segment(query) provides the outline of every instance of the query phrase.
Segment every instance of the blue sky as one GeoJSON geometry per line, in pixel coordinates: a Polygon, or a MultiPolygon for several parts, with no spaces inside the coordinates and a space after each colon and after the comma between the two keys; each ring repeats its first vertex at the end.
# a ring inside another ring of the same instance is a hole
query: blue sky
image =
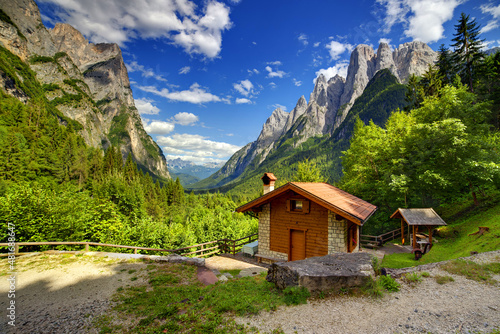
{"type": "Polygon", "coordinates": [[[178,0],[37,0],[45,25],[51,29],[56,22],[66,22],[79,29],[90,42],[112,42],[120,45],[128,69],[135,101],[146,130],[157,141],[167,158],[180,158],[198,163],[225,161],[238,149],[257,138],[265,121],[277,106],[289,112],[303,94],[308,101],[317,76],[323,72],[328,78],[337,74],[346,75],[350,52],[357,44],[367,44],[376,49],[380,41],[386,41],[394,48],[403,43],[418,40],[428,43],[436,51],[441,44],[450,45],[461,11],[471,15],[482,27],[482,37],[489,47],[500,46],[500,1],[415,0],[338,1],[328,0],[220,0],[200,1],[178,0]]]}

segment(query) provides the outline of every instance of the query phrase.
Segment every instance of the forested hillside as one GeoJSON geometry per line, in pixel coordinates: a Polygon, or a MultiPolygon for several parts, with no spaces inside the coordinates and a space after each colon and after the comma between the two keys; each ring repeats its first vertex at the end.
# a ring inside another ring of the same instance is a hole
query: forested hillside
{"type": "Polygon", "coordinates": [[[178,180],[154,181],[150,174],[140,171],[129,155],[125,165],[118,149],[112,145],[103,155],[102,150],[88,146],[77,132],[79,124],[63,116],[45,96],[43,91],[51,88],[40,84],[27,64],[5,49],[0,47],[0,69],[4,74],[3,78],[18,95],[25,96],[25,103],[0,89],[0,226],[2,235],[7,236],[7,222],[15,223],[16,241],[88,241],[162,248],[177,248],[222,238],[236,238],[256,232],[256,219],[234,212],[236,205],[229,197],[220,194],[186,195],[178,180]]]}

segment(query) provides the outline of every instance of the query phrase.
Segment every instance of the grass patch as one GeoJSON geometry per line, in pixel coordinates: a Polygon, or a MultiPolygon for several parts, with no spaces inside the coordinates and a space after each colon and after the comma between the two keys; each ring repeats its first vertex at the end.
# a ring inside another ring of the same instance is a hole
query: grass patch
{"type": "Polygon", "coordinates": [[[391,277],[389,276],[380,276],[378,279],[380,285],[386,290],[390,292],[395,292],[399,291],[400,285],[400,284],[391,277]]]}
{"type": "Polygon", "coordinates": [[[232,275],[234,277],[235,277],[239,274],[241,270],[239,269],[235,269],[231,270],[220,270],[221,274],[228,273],[232,275]]]}
{"type": "Polygon", "coordinates": [[[398,268],[411,267],[423,264],[455,259],[469,256],[471,251],[484,252],[496,250],[500,249],[500,203],[493,204],[486,202],[484,205],[472,210],[468,207],[462,208],[466,213],[462,215],[453,212],[452,218],[447,221],[448,225],[438,229],[438,237],[433,238],[439,241],[434,244],[430,252],[424,255],[420,260],[416,261],[413,254],[405,253],[386,255],[382,262],[382,267],[393,268],[398,268]],[[471,234],[477,232],[479,226],[485,226],[490,227],[490,232],[487,232],[480,236],[471,234]]]}
{"type": "MultiPolygon", "coordinates": [[[[190,332],[195,333],[232,333],[245,331],[245,327],[236,324],[229,315],[243,315],[256,314],[262,310],[276,310],[279,305],[305,303],[310,294],[308,290],[303,288],[290,288],[281,293],[274,285],[266,281],[264,274],[248,277],[208,286],[204,286],[197,280],[196,267],[179,264],[166,264],[148,268],[149,281],[147,285],[126,288],[116,293],[114,300],[119,303],[113,308],[117,319],[135,319],[128,329],[121,328],[121,332],[134,333],[190,332]]],[[[107,321],[97,325],[102,329],[110,329],[114,332],[119,332],[118,327],[115,328],[112,322],[107,321]]]]}
{"type": "Polygon", "coordinates": [[[495,273],[500,267],[500,263],[496,263],[481,265],[471,261],[467,261],[459,259],[454,261],[449,262],[441,266],[442,269],[452,274],[460,275],[464,276],[469,279],[494,285],[498,283],[496,280],[492,279],[492,272],[495,273]]]}
{"type": "Polygon", "coordinates": [[[435,278],[436,283],[443,285],[442,284],[450,283],[448,282],[453,282],[454,280],[451,276],[445,275],[446,276],[437,275],[433,277],[435,278]]]}
{"type": "Polygon", "coordinates": [[[408,273],[403,275],[402,278],[405,282],[411,285],[414,285],[421,282],[422,280],[422,274],[421,274],[417,272],[411,272],[413,273],[408,273]]]}

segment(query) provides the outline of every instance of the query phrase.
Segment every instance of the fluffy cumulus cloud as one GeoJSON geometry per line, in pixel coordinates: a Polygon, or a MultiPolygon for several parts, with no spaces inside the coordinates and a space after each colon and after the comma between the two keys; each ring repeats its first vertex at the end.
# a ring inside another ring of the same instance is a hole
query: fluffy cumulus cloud
{"type": "Polygon", "coordinates": [[[162,121],[152,121],[144,124],[144,128],[147,133],[150,134],[160,135],[164,135],[168,134],[174,130],[175,126],[174,124],[162,121]]]}
{"type": "Polygon", "coordinates": [[[238,83],[234,83],[233,85],[234,89],[238,91],[241,94],[245,96],[249,96],[250,95],[253,93],[254,86],[251,81],[247,79],[248,80],[243,80],[238,83]]]}
{"type": "Polygon", "coordinates": [[[167,154],[167,158],[177,158],[177,157],[197,163],[210,162],[222,162],[226,160],[241,147],[229,143],[212,141],[201,135],[185,134],[174,134],[170,136],[157,136],[157,142],[167,154]]]}
{"type": "Polygon", "coordinates": [[[295,86],[300,87],[302,85],[302,81],[300,81],[295,78],[293,78],[293,82],[295,86]]]}
{"type": "Polygon", "coordinates": [[[173,121],[178,124],[186,126],[189,125],[193,125],[197,122],[199,121],[199,117],[191,113],[185,112],[180,112],[173,117],[173,121]]]}
{"type": "Polygon", "coordinates": [[[332,60],[336,60],[340,58],[340,57],[344,52],[349,51],[349,52],[353,50],[353,45],[346,43],[341,43],[336,41],[332,41],[325,46],[329,50],[330,56],[332,60]]]}
{"type": "Polygon", "coordinates": [[[187,52],[191,54],[200,54],[209,58],[217,57],[221,50],[222,38],[222,32],[231,28],[232,24],[229,17],[230,11],[229,7],[220,2],[212,0],[207,2],[205,6],[199,7],[196,1],[186,0],[149,0],[145,1],[99,0],[41,0],[39,1],[57,5],[56,15],[58,20],[71,24],[93,42],[113,42],[122,45],[134,38],[163,38],[172,43],[183,48],[187,52]]]}
{"type": "Polygon", "coordinates": [[[140,98],[138,99],[134,99],[134,103],[140,114],[158,114],[160,111],[160,109],[156,107],[156,106],[152,104],[154,101],[150,99],[144,98],[140,98]]]}
{"type": "Polygon", "coordinates": [[[287,73],[281,70],[272,70],[274,69],[269,66],[266,66],[265,68],[268,73],[267,77],[270,78],[275,78],[275,77],[279,78],[283,78],[286,74],[287,73]]]}
{"type": "MultiPolygon", "coordinates": [[[[316,78],[322,74],[326,77],[326,81],[333,77],[337,75],[339,75],[345,78],[347,77],[347,72],[349,64],[349,62],[347,61],[341,61],[343,62],[339,62],[332,67],[325,69],[320,69],[320,70],[316,72],[316,78]]],[[[314,83],[316,80],[316,79],[315,80],[314,78],[314,83]]]]}
{"type": "Polygon", "coordinates": [[[201,104],[211,102],[217,102],[221,101],[221,98],[208,92],[198,84],[194,82],[188,90],[178,91],[170,91],[166,88],[163,88],[160,90],[154,86],[135,86],[140,90],[154,94],[168,99],[172,101],[181,102],[187,102],[195,104],[201,104]]]}
{"type": "Polygon", "coordinates": [[[390,31],[393,25],[400,23],[405,26],[404,34],[408,37],[427,43],[436,42],[444,37],[444,29],[443,24],[452,19],[455,8],[465,1],[461,0],[377,0],[377,2],[383,6],[385,10],[384,23],[384,30],[386,33],[390,31]]]}
{"type": "Polygon", "coordinates": [[[480,8],[483,14],[489,14],[494,17],[492,18],[494,19],[489,20],[487,24],[481,30],[482,33],[485,33],[494,29],[498,28],[500,25],[500,5],[496,6],[490,5],[492,4],[488,4],[486,5],[481,5],[480,8]]]}

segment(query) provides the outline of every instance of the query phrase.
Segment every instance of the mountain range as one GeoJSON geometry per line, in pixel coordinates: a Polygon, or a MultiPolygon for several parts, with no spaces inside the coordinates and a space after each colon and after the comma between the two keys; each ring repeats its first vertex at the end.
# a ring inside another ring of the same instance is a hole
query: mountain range
{"type": "MultiPolygon", "coordinates": [[[[0,46],[18,57],[30,66],[43,88],[45,97],[60,112],[58,116],[60,124],[67,124],[69,119],[88,145],[105,150],[112,145],[118,147],[125,161],[129,153],[141,169],[163,179],[170,178],[165,157],[159,147],[144,130],[139,113],[135,106],[128,75],[119,46],[115,44],[104,43],[98,44],[89,43],[81,33],[68,24],[56,24],[53,29],[48,29],[43,25],[38,7],[33,0],[0,0],[0,46]]],[[[26,103],[29,99],[28,95],[13,84],[14,78],[9,78],[4,71],[0,71],[0,86],[9,94],[26,103]]]]}
{"type": "MultiPolygon", "coordinates": [[[[358,45],[351,54],[346,78],[337,75],[327,81],[323,74],[318,77],[308,102],[304,96],[300,97],[294,109],[288,113],[279,108],[274,110],[263,126],[258,138],[235,153],[219,171],[208,178],[190,186],[195,189],[223,187],[228,188],[231,183],[235,185],[247,177],[251,171],[257,170],[263,166],[269,166],[270,170],[281,167],[273,165],[272,160],[277,161],[277,151],[280,158],[290,156],[311,145],[302,145],[313,139],[323,142],[348,140],[352,132],[354,114],[363,113],[363,109],[370,109],[375,113],[381,108],[385,116],[377,120],[382,126],[391,111],[404,106],[404,85],[412,74],[421,75],[437,60],[437,53],[424,43],[416,41],[403,44],[392,51],[388,44],[381,43],[376,52],[369,45],[358,45]],[[371,80],[383,80],[383,84],[374,83],[380,90],[368,93],[363,100],[361,98],[371,80]],[[386,99],[380,99],[380,94],[391,93],[386,99]],[[378,106],[373,109],[373,99],[377,99],[378,106]],[[357,101],[357,111],[352,113],[357,101]],[[383,70],[385,75],[377,77],[383,70]],[[392,94],[397,90],[397,95],[392,94]]],[[[377,115],[364,112],[366,123],[377,115]]],[[[308,156],[315,156],[313,152],[308,156]]],[[[338,174],[342,171],[332,172],[338,174]]]]}

